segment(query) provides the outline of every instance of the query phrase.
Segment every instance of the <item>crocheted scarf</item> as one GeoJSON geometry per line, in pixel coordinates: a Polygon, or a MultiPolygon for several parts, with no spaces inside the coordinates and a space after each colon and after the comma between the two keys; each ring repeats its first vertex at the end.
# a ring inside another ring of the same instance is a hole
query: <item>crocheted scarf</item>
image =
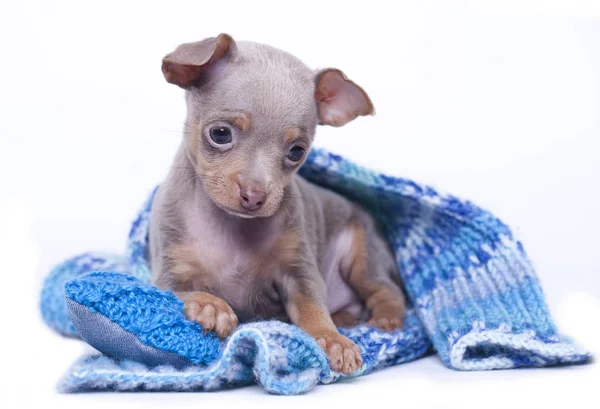
{"type": "MultiPolygon", "coordinates": [[[[447,367],[457,370],[489,370],[585,362],[590,355],[559,333],[549,313],[538,279],[522,245],[507,226],[492,214],[471,203],[409,180],[382,175],[354,164],[336,155],[313,148],[300,171],[301,176],[359,203],[379,221],[393,249],[410,303],[403,330],[385,332],[363,325],[340,331],[356,342],[361,349],[364,365],[354,376],[363,375],[382,367],[408,362],[434,351],[447,367]]],[[[150,367],[101,355],[86,356],[74,364],[59,384],[62,391],[103,390],[209,390],[257,382],[271,393],[294,394],[307,391],[319,383],[330,383],[344,377],[330,370],[324,353],[311,338],[292,325],[270,321],[242,325],[213,353],[216,357],[209,365],[197,365],[178,370],[172,367],[150,367]],[[300,365],[303,360],[311,364],[300,365]]],[[[45,283],[41,305],[43,318],[50,327],[67,336],[78,336],[68,314],[63,291],[64,284],[90,271],[112,271],[130,274],[142,281],[150,283],[150,271],[147,259],[151,196],[133,223],[125,256],[88,253],[69,260],[53,269],[45,283]]]]}

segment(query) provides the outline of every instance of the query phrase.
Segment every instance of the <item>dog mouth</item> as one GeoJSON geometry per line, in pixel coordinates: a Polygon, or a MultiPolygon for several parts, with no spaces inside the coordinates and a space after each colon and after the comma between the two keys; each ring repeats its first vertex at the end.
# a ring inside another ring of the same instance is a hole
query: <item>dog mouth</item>
{"type": "Polygon", "coordinates": [[[247,219],[251,219],[255,218],[260,217],[259,215],[252,212],[246,211],[235,210],[228,207],[220,206],[222,210],[223,210],[229,214],[238,217],[247,219]]]}
{"type": "Polygon", "coordinates": [[[251,219],[268,218],[274,216],[279,208],[278,205],[274,210],[272,204],[269,206],[264,206],[256,210],[247,210],[241,207],[234,207],[229,204],[220,203],[213,201],[216,205],[219,208],[228,214],[237,217],[245,219],[251,219]]]}
{"type": "Polygon", "coordinates": [[[237,217],[247,219],[252,219],[262,217],[266,217],[259,211],[249,211],[242,208],[234,208],[228,205],[227,205],[213,201],[216,205],[219,208],[228,214],[237,217]]]}

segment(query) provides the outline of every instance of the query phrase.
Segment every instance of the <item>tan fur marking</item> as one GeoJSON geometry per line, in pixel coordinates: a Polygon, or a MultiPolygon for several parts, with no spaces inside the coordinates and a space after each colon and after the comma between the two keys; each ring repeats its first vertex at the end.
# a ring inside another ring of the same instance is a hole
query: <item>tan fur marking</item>
{"type": "Polygon", "coordinates": [[[367,279],[367,269],[368,253],[366,233],[361,223],[357,220],[353,220],[349,223],[348,227],[352,235],[352,241],[349,259],[349,282],[356,283],[357,287],[356,290],[361,294],[367,292],[369,293],[373,291],[367,279]]]}
{"type": "Polygon", "coordinates": [[[193,127],[190,135],[188,135],[189,141],[189,146],[190,152],[193,158],[195,158],[196,164],[195,162],[196,171],[200,174],[206,177],[210,176],[215,172],[211,168],[210,163],[207,161],[200,148],[200,142],[202,137],[202,133],[200,128],[200,124],[196,123],[193,123],[193,127]]]}
{"type": "Polygon", "coordinates": [[[240,177],[241,171],[235,171],[231,172],[231,169],[229,169],[229,173],[226,174],[226,178],[230,184],[234,185],[238,183],[240,177]]]}
{"type": "Polygon", "coordinates": [[[292,128],[287,128],[284,132],[284,141],[286,144],[290,144],[299,137],[300,133],[300,129],[294,127],[292,128]]]}
{"type": "Polygon", "coordinates": [[[301,294],[296,294],[293,300],[293,304],[290,313],[291,320],[302,329],[311,335],[316,338],[332,331],[332,330],[337,332],[329,314],[324,309],[320,307],[307,297],[301,294]]]}
{"type": "Polygon", "coordinates": [[[238,113],[233,119],[233,121],[234,125],[243,131],[247,131],[250,128],[251,124],[251,120],[249,115],[245,113],[238,113]]]}
{"type": "Polygon", "coordinates": [[[173,280],[179,283],[186,291],[190,291],[200,286],[205,287],[210,286],[209,278],[214,276],[210,272],[218,271],[222,263],[215,257],[211,258],[210,254],[204,254],[201,260],[198,256],[197,251],[192,244],[178,244],[170,247],[166,252],[166,256],[170,267],[169,271],[171,271],[173,280]]]}
{"type": "Polygon", "coordinates": [[[276,254],[274,255],[279,258],[280,262],[283,267],[288,267],[297,264],[300,245],[300,234],[295,230],[286,230],[279,238],[274,249],[276,254]]]}

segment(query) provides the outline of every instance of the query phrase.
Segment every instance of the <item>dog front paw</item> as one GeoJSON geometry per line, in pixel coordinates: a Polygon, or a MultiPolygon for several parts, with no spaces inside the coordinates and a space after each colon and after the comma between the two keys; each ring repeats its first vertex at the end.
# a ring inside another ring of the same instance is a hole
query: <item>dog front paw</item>
{"type": "Polygon", "coordinates": [[[232,309],[225,301],[206,292],[195,292],[184,295],[184,313],[187,319],[197,322],[204,329],[205,333],[209,331],[214,331],[219,338],[226,338],[238,326],[238,319],[232,309]]]}
{"type": "Polygon", "coordinates": [[[344,374],[349,374],[362,367],[362,359],[359,347],[352,341],[346,337],[340,334],[336,331],[329,330],[315,336],[317,342],[325,351],[329,360],[331,369],[344,374]]]}
{"type": "Polygon", "coordinates": [[[382,302],[374,307],[371,313],[371,317],[368,322],[368,325],[387,331],[391,331],[402,328],[405,311],[404,304],[395,302],[382,302]]]}

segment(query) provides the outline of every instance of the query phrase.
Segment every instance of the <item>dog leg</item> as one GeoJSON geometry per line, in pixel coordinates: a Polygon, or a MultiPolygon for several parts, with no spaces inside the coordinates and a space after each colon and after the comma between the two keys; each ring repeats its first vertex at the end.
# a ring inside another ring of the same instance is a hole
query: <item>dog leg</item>
{"type": "Polygon", "coordinates": [[[345,276],[350,284],[365,303],[370,315],[368,324],[387,331],[397,329],[402,327],[405,311],[405,299],[399,284],[392,279],[392,274],[397,274],[395,262],[386,242],[374,231],[368,232],[364,224],[355,219],[348,226],[352,235],[352,244],[350,252],[342,261],[342,270],[346,270],[345,276]]]}
{"type": "Polygon", "coordinates": [[[286,309],[291,322],[297,325],[303,330],[315,338],[318,344],[323,348],[327,355],[332,369],[345,374],[349,374],[362,367],[362,359],[360,350],[354,342],[339,333],[327,309],[325,300],[326,296],[325,284],[320,275],[316,274],[304,274],[300,272],[310,267],[306,266],[286,276],[281,287],[283,298],[286,302],[286,309]]]}

